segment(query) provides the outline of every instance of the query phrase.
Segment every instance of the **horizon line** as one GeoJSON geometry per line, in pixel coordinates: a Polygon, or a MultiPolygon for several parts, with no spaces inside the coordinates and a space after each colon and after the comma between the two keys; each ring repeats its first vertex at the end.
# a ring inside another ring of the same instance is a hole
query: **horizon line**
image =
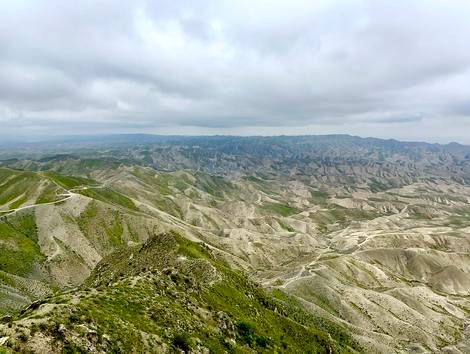
{"type": "Polygon", "coordinates": [[[385,141],[393,141],[401,143],[416,143],[445,146],[450,145],[470,146],[470,143],[466,143],[453,140],[446,142],[439,142],[431,138],[424,138],[421,140],[410,140],[398,138],[389,138],[373,136],[363,136],[344,133],[318,134],[264,134],[248,135],[226,134],[199,134],[195,135],[187,134],[164,134],[142,133],[100,133],[92,134],[60,134],[28,135],[17,135],[14,137],[0,134],[0,146],[2,142],[11,143],[19,143],[28,144],[54,142],[57,140],[70,138],[77,139],[126,136],[129,137],[136,136],[157,137],[180,138],[208,138],[223,137],[246,138],[265,138],[288,137],[335,137],[340,136],[364,139],[373,139],[385,141]]]}

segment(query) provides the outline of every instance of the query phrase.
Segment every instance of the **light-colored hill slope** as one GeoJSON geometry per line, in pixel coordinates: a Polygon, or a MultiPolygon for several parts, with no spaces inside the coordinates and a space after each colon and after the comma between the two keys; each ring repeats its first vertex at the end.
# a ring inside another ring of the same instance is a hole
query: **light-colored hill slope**
{"type": "MultiPolygon", "coordinates": [[[[295,296],[306,309],[347,327],[367,352],[469,352],[464,333],[469,326],[470,300],[470,187],[444,179],[429,180],[394,189],[375,191],[368,185],[350,187],[333,183],[329,180],[323,183],[304,176],[286,177],[218,177],[190,171],[163,173],[147,167],[94,168],[87,173],[93,181],[81,182],[89,188],[76,190],[66,201],[32,208],[2,219],[7,226],[24,214],[34,226],[30,268],[20,275],[7,270],[8,274],[36,280],[48,286],[74,286],[80,284],[90,273],[97,262],[119,246],[144,241],[152,232],[172,229],[181,231],[190,239],[204,241],[217,254],[221,255],[233,265],[244,268],[259,282],[270,288],[277,288],[295,296]]],[[[9,299],[28,294],[18,286],[9,299]]],[[[4,238],[2,249],[20,247],[4,238]]],[[[14,234],[15,243],[22,237],[14,234]]]]}

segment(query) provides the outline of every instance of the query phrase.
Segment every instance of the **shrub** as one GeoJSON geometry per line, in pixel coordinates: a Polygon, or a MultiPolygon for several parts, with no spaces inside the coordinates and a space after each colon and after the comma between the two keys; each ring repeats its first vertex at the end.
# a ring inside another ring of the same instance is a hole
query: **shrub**
{"type": "Polygon", "coordinates": [[[244,321],[241,321],[236,324],[237,331],[240,336],[244,342],[251,345],[253,341],[255,335],[254,326],[249,323],[244,321]]]}
{"type": "Polygon", "coordinates": [[[255,341],[258,346],[264,348],[268,347],[269,343],[269,339],[267,337],[263,336],[257,336],[255,341]]]}
{"type": "Polygon", "coordinates": [[[180,349],[186,353],[188,353],[191,349],[191,341],[190,337],[187,333],[183,333],[181,334],[177,334],[173,339],[173,344],[175,347],[180,349]]]}

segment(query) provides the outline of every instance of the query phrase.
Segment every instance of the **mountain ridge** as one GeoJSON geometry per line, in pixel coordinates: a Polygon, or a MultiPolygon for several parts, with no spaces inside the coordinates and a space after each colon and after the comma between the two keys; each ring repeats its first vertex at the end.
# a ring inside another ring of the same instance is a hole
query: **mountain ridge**
{"type": "Polygon", "coordinates": [[[1,137],[3,142],[13,143],[40,144],[54,143],[89,142],[101,142],[106,143],[130,140],[134,143],[137,138],[143,140],[148,143],[188,141],[195,140],[212,140],[231,138],[248,140],[253,139],[274,139],[297,138],[327,139],[342,138],[347,138],[360,139],[368,141],[377,141],[399,143],[416,145],[417,144],[425,144],[429,145],[454,147],[469,146],[468,144],[451,141],[447,143],[413,140],[404,140],[393,138],[381,138],[370,136],[364,136],[345,134],[317,134],[285,135],[281,134],[277,135],[236,135],[224,134],[202,135],[186,135],[170,134],[166,135],[139,133],[117,133],[113,134],[79,135],[59,135],[35,137],[29,137],[17,138],[9,136],[1,137]]]}

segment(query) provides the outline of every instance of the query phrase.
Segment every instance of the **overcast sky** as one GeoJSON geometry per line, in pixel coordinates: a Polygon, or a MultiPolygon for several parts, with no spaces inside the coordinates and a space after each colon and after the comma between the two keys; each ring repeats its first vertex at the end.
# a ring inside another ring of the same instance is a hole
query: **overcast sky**
{"type": "Polygon", "coordinates": [[[347,133],[365,136],[388,137],[410,140],[470,142],[470,0],[382,0],[358,1],[312,0],[160,1],[68,1],[16,0],[0,2],[0,135],[122,133],[140,132],[162,134],[239,134],[246,135],[347,133]]]}

